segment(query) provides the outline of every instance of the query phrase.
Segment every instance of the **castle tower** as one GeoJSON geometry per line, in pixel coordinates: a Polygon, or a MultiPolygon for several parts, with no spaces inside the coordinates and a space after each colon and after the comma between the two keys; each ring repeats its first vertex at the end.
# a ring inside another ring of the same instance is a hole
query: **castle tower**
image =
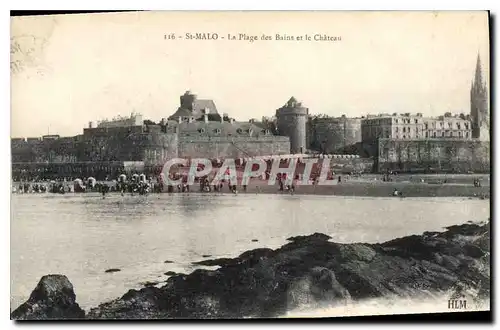
{"type": "Polygon", "coordinates": [[[290,141],[291,153],[305,153],[306,149],[306,126],[308,115],[308,108],[303,107],[301,103],[297,101],[294,97],[291,97],[287,103],[281,108],[276,111],[278,131],[280,135],[286,136],[290,137],[290,141]]]}
{"type": "Polygon", "coordinates": [[[197,96],[189,91],[187,91],[184,93],[185,94],[180,96],[180,104],[181,108],[193,111],[194,105],[197,99],[197,96]]]}
{"type": "Polygon", "coordinates": [[[471,85],[470,97],[471,107],[472,133],[472,137],[484,140],[489,140],[489,120],[488,101],[486,81],[483,82],[481,62],[479,54],[478,53],[474,79],[471,85]]]}

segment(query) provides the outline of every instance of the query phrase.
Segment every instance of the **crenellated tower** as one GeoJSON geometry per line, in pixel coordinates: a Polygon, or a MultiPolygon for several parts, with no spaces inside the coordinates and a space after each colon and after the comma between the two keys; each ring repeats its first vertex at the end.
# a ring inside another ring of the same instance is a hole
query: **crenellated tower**
{"type": "Polygon", "coordinates": [[[287,103],[281,108],[276,111],[278,133],[281,135],[290,137],[290,143],[291,153],[305,153],[307,147],[306,142],[306,125],[309,112],[308,108],[302,106],[302,103],[299,102],[292,96],[287,103]]]}
{"type": "Polygon", "coordinates": [[[483,81],[481,61],[479,53],[478,53],[476,66],[474,79],[471,85],[470,95],[472,128],[472,137],[483,140],[489,140],[490,133],[489,132],[489,109],[486,80],[483,81]]]}

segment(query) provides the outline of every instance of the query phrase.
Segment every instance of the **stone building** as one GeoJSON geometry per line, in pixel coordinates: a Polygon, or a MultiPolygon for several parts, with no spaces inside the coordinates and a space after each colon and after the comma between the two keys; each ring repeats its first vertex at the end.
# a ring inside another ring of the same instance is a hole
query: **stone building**
{"type": "Polygon", "coordinates": [[[471,85],[470,96],[470,102],[471,106],[470,113],[472,120],[472,137],[475,138],[486,141],[490,141],[489,122],[489,110],[487,84],[486,79],[483,80],[481,62],[479,54],[478,54],[474,78],[471,85]]]}
{"type": "Polygon", "coordinates": [[[369,115],[361,121],[361,129],[362,141],[365,143],[369,143],[374,142],[378,139],[382,138],[405,139],[423,138],[423,134],[422,130],[423,124],[423,118],[421,114],[414,115],[406,114],[397,114],[395,113],[391,115],[384,114],[373,116],[369,115]]]}
{"type": "Polygon", "coordinates": [[[382,138],[408,140],[416,139],[445,138],[470,139],[472,135],[471,132],[471,124],[470,120],[456,116],[452,116],[450,112],[437,118],[425,117],[420,114],[412,115],[408,113],[402,115],[398,114],[386,115],[370,116],[362,120],[361,127],[363,143],[373,143],[382,138]]]}
{"type": "Polygon", "coordinates": [[[110,120],[103,120],[97,123],[97,125],[93,122],[89,122],[89,128],[93,128],[97,126],[97,128],[103,128],[122,127],[126,127],[143,126],[143,116],[140,114],[131,113],[130,117],[124,117],[118,116],[110,120]]]}
{"type": "Polygon", "coordinates": [[[309,111],[308,108],[303,107],[301,103],[297,101],[294,97],[291,97],[287,103],[281,108],[276,111],[278,133],[282,136],[288,136],[290,139],[290,149],[291,153],[305,153],[307,147],[306,140],[306,125],[309,111]]]}
{"type": "Polygon", "coordinates": [[[168,120],[164,118],[158,124],[150,121],[136,122],[140,115],[134,114],[126,120],[122,118],[97,124],[89,123],[89,127],[83,129],[83,134],[73,137],[58,138],[48,137],[47,138],[11,139],[13,176],[19,176],[25,173],[41,173],[44,177],[79,176],[93,175],[98,179],[103,179],[107,176],[115,177],[119,173],[125,171],[143,171],[147,173],[159,173],[167,160],[175,158],[244,158],[268,155],[285,155],[290,153],[290,138],[285,136],[275,136],[266,125],[259,125],[249,122],[238,122],[224,114],[221,116],[212,100],[198,100],[194,94],[187,92],[181,98],[181,106],[168,120]]]}
{"type": "Polygon", "coordinates": [[[447,138],[470,139],[472,138],[472,125],[470,120],[465,118],[461,118],[458,116],[452,116],[449,112],[443,116],[440,116],[436,118],[424,118],[423,125],[424,134],[424,138],[447,138]]]}

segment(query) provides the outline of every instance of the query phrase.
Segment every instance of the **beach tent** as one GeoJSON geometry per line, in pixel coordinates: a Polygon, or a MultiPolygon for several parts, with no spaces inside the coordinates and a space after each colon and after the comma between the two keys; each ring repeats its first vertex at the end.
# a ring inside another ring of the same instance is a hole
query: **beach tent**
{"type": "Polygon", "coordinates": [[[90,177],[87,179],[88,185],[91,185],[89,186],[94,187],[96,183],[96,179],[92,177],[90,177]]]}

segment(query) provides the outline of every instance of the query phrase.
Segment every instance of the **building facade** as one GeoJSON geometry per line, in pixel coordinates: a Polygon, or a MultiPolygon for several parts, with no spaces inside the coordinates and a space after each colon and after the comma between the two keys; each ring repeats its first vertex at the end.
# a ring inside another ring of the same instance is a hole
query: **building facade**
{"type": "Polygon", "coordinates": [[[363,119],[361,123],[362,139],[363,143],[372,143],[380,139],[388,139],[405,140],[422,139],[443,138],[472,139],[472,128],[471,121],[465,118],[461,118],[457,115],[453,116],[449,113],[444,115],[434,118],[428,117],[424,117],[420,114],[413,115],[409,114],[399,115],[400,114],[372,116],[363,119]]]}
{"type": "Polygon", "coordinates": [[[424,133],[424,138],[445,138],[468,139],[472,139],[472,124],[469,119],[461,118],[457,116],[446,115],[435,118],[424,118],[424,125],[423,129],[424,133]]]}

